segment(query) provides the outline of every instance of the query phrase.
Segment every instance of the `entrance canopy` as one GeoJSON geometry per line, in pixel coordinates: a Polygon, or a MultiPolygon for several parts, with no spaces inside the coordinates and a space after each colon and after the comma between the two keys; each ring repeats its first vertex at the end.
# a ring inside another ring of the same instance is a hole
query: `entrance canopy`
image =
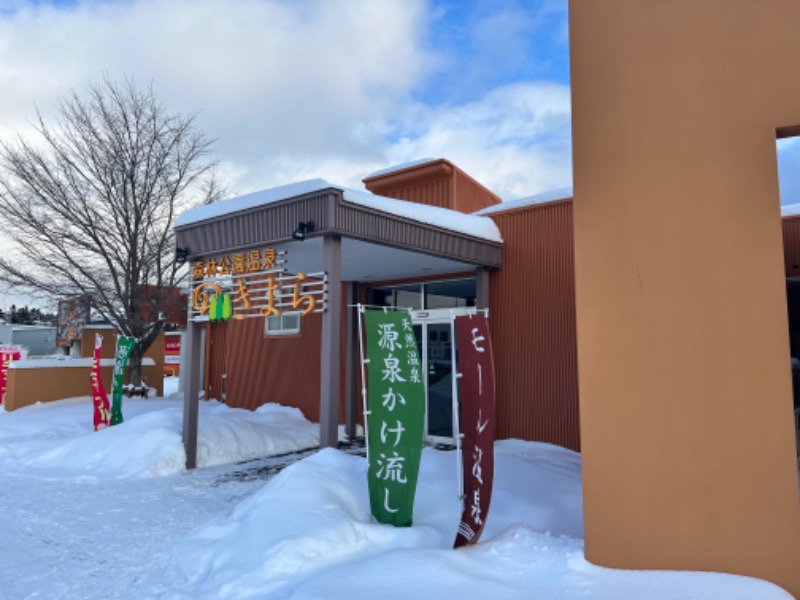
{"type": "MultiPolygon", "coordinates": [[[[180,216],[175,225],[177,253],[193,263],[206,263],[206,277],[216,278],[219,257],[255,255],[255,265],[267,245],[271,256],[281,255],[281,268],[292,274],[303,274],[294,285],[294,308],[303,296],[301,284],[306,274],[324,274],[325,289],[323,297],[320,373],[320,446],[335,446],[338,442],[339,378],[341,370],[341,321],[343,313],[342,283],[421,278],[450,273],[476,272],[478,304],[486,304],[488,297],[488,270],[501,267],[503,243],[493,219],[427,205],[388,198],[333,185],[321,179],[314,179],[247,195],[193,209],[180,216]]],[[[196,466],[200,363],[200,323],[190,317],[187,332],[188,364],[184,403],[183,435],[188,469],[196,466]]],[[[267,289],[267,306],[262,308],[261,315],[276,311],[272,290],[267,289]]],[[[348,398],[348,427],[355,424],[352,398],[348,398]]],[[[348,339],[346,365],[353,365],[352,342],[348,339]]],[[[352,369],[346,368],[345,388],[352,389],[352,369]]],[[[248,284],[233,270],[233,279],[242,290],[248,284]]],[[[347,336],[352,337],[354,328],[348,314],[347,336]]]]}
{"type": "Polygon", "coordinates": [[[472,270],[478,267],[499,268],[502,261],[502,240],[495,224],[490,218],[460,213],[456,211],[383,197],[333,185],[319,178],[255,193],[190,210],[179,217],[175,225],[177,247],[183,249],[190,261],[236,251],[240,252],[268,245],[287,252],[285,268],[292,273],[320,271],[324,263],[323,238],[327,236],[341,237],[342,281],[363,281],[417,277],[472,270]],[[303,222],[308,225],[304,241],[300,242],[291,236],[303,222]]]}

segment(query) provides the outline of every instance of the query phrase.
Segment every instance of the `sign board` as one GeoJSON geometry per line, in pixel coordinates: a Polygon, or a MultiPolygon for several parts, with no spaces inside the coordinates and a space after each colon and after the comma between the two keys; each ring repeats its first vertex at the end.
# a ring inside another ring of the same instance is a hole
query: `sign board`
{"type": "Polygon", "coordinates": [[[181,340],[181,334],[174,332],[167,332],[165,338],[165,346],[164,363],[166,372],[173,375],[178,375],[180,364],[181,340]]]}
{"type": "Polygon", "coordinates": [[[372,513],[377,521],[396,526],[411,526],[415,493],[421,456],[425,408],[425,393],[420,358],[409,314],[390,311],[368,310],[363,312],[368,361],[368,483],[372,513]]]}
{"type": "Polygon", "coordinates": [[[460,378],[460,432],[463,437],[461,441],[463,477],[463,511],[454,544],[455,548],[476,543],[482,533],[489,510],[493,485],[495,421],[495,394],[493,360],[487,318],[483,315],[456,316],[454,323],[457,343],[460,378]]]}
{"type": "Polygon", "coordinates": [[[18,346],[10,345],[0,345],[0,404],[5,404],[5,399],[7,384],[7,373],[10,362],[23,358],[27,355],[27,351],[18,346]]]}
{"type": "Polygon", "coordinates": [[[112,383],[111,426],[123,423],[122,405],[123,385],[124,371],[134,348],[136,343],[135,338],[122,336],[118,336],[112,383]]]}
{"type": "Polygon", "coordinates": [[[224,321],[230,319],[277,316],[285,312],[300,313],[302,317],[313,312],[324,312],[326,305],[327,277],[325,273],[304,273],[290,274],[283,268],[285,252],[278,252],[271,248],[194,262],[193,268],[193,288],[190,301],[189,318],[195,320],[224,321]]]}
{"type": "Polygon", "coordinates": [[[58,307],[57,331],[56,342],[59,347],[69,347],[72,341],[80,339],[85,325],[89,322],[90,312],[90,305],[88,296],[83,296],[60,301],[58,307]]]}
{"type": "Polygon", "coordinates": [[[110,404],[107,397],[102,379],[100,366],[101,360],[102,336],[96,333],[95,340],[95,344],[93,356],[93,363],[90,375],[94,410],[93,415],[94,430],[97,431],[111,425],[111,413],[110,404]]]}

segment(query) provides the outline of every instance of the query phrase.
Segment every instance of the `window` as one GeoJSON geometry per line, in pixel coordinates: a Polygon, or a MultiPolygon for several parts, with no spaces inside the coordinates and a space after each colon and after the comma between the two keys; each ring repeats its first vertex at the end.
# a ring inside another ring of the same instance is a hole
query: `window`
{"type": "Polygon", "coordinates": [[[375,306],[383,306],[399,308],[409,308],[413,310],[467,307],[476,306],[476,281],[473,277],[468,279],[448,280],[398,286],[371,288],[369,294],[368,304],[375,306]]]}
{"type": "Polygon", "coordinates": [[[461,280],[454,280],[428,283],[424,285],[425,297],[425,309],[472,307],[476,305],[476,279],[463,279],[461,280]]]}
{"type": "Polygon", "coordinates": [[[300,313],[284,313],[267,317],[265,321],[265,333],[269,336],[294,335],[300,333],[300,324],[301,318],[300,313]]]}
{"type": "Polygon", "coordinates": [[[401,308],[408,308],[414,310],[418,310],[422,308],[422,288],[420,284],[413,284],[409,285],[397,286],[382,288],[372,288],[370,291],[370,298],[368,303],[375,306],[383,306],[401,308]]]}

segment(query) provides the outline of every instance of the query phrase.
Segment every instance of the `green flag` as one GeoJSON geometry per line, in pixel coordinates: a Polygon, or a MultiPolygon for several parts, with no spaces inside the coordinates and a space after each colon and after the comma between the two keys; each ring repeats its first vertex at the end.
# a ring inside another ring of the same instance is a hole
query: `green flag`
{"type": "Polygon", "coordinates": [[[112,400],[111,423],[112,426],[123,422],[122,407],[123,383],[124,370],[127,364],[135,343],[135,339],[127,337],[118,337],[112,388],[112,400]]]}
{"type": "Polygon", "coordinates": [[[410,526],[412,522],[414,498],[421,455],[424,423],[425,399],[420,360],[410,316],[405,312],[367,310],[364,314],[368,362],[369,455],[368,482],[372,515],[380,522],[400,526],[410,526]]]}

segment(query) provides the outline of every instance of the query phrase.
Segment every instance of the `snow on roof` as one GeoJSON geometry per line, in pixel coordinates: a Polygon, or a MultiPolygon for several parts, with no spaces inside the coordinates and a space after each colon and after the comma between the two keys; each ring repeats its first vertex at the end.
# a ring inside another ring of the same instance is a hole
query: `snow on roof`
{"type": "Polygon", "coordinates": [[[343,200],[390,214],[491,241],[502,242],[502,238],[496,224],[489,218],[461,213],[453,210],[379,196],[366,191],[357,190],[333,184],[323,179],[312,179],[265,190],[195,208],[185,212],[178,217],[175,227],[181,227],[218,217],[239,212],[260,206],[327,189],[339,189],[343,194],[343,200]]]}
{"type": "Polygon", "coordinates": [[[382,175],[409,168],[437,160],[434,158],[423,158],[380,169],[369,174],[365,179],[368,179],[382,175]]]}
{"type": "Polygon", "coordinates": [[[569,199],[573,197],[573,187],[570,186],[510,201],[505,201],[500,203],[473,213],[476,215],[483,215],[541,204],[559,201],[569,199]]]}
{"type": "Polygon", "coordinates": [[[781,205],[781,213],[782,217],[800,216],[800,204],[793,204],[789,205],[781,205]]]}
{"type": "Polygon", "coordinates": [[[332,187],[335,187],[323,179],[311,179],[276,187],[196,207],[186,211],[178,217],[175,224],[176,228],[249,209],[298,196],[315,192],[332,187]]]}
{"type": "Polygon", "coordinates": [[[421,204],[414,202],[399,200],[373,194],[369,192],[345,188],[338,188],[343,191],[345,200],[357,204],[399,216],[491,241],[502,242],[502,238],[496,224],[490,218],[467,214],[445,208],[421,204]]]}

